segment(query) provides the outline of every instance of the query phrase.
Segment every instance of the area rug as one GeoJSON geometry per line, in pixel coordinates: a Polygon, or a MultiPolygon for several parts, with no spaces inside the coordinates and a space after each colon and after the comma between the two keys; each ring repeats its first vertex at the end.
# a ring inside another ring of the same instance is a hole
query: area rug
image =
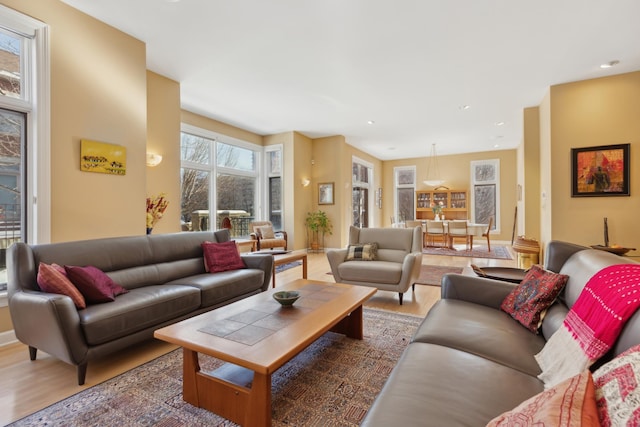
{"type": "MultiPolygon", "coordinates": [[[[328,332],[272,375],[272,426],[358,426],[376,397],[422,319],[418,317],[364,308],[364,340],[348,338],[344,335],[328,332]]],[[[77,426],[81,425],[142,426],[234,426],[237,425],[206,410],[194,407],[182,400],[182,351],[178,349],[105,382],[92,387],[11,424],[13,426],[77,426]]],[[[200,355],[201,368],[209,372],[223,364],[215,359],[200,355]]]]}
{"type": "Polygon", "coordinates": [[[453,249],[438,247],[429,247],[423,248],[423,253],[430,255],[440,255],[479,258],[507,259],[508,260],[513,259],[507,246],[501,245],[494,245],[492,243],[490,252],[486,245],[480,245],[474,246],[472,250],[466,250],[463,244],[453,249]]]}
{"type": "Polygon", "coordinates": [[[276,274],[287,270],[302,265],[302,261],[295,261],[293,262],[279,265],[275,267],[276,274]]]}
{"type": "Polygon", "coordinates": [[[462,273],[463,269],[459,267],[438,266],[434,265],[422,265],[421,272],[416,284],[439,286],[441,285],[441,279],[444,274],[453,273],[462,273]]]}

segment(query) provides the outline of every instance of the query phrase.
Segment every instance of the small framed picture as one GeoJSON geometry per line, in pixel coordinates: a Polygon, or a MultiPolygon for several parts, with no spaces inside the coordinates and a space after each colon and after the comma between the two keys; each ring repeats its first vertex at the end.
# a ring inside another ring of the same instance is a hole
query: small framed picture
{"type": "Polygon", "coordinates": [[[577,148],[571,149],[572,159],[572,197],[599,196],[630,196],[629,181],[629,144],[614,145],[577,148]]]}
{"type": "Polygon", "coordinates": [[[329,183],[318,183],[318,205],[330,205],[334,204],[334,183],[333,182],[329,183]]]}

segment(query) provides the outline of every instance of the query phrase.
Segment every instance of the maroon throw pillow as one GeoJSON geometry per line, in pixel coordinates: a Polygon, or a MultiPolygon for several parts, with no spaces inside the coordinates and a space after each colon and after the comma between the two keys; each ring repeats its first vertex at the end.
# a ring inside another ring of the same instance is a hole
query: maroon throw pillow
{"type": "Polygon", "coordinates": [[[86,308],[86,302],[83,296],[70,280],[55,267],[41,262],[38,269],[37,280],[38,285],[42,291],[50,293],[62,294],[70,297],[77,309],[82,309],[86,308]]]}
{"type": "Polygon", "coordinates": [[[239,253],[235,241],[231,240],[226,242],[219,243],[207,242],[203,242],[202,246],[206,270],[212,273],[247,268],[239,253]]]}
{"type": "Polygon", "coordinates": [[[531,331],[537,333],[547,309],[555,300],[567,282],[569,276],[545,270],[539,265],[533,265],[527,273],[522,281],[503,301],[500,308],[531,331]]]}
{"type": "Polygon", "coordinates": [[[83,267],[73,266],[64,266],[69,278],[75,285],[82,294],[88,303],[101,303],[115,301],[116,290],[122,293],[123,288],[118,285],[105,273],[96,267],[90,266],[83,267]]]}

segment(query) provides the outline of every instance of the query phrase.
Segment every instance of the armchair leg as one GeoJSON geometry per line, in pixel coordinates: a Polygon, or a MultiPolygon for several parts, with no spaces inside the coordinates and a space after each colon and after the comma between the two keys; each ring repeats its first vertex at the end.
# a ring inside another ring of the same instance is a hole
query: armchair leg
{"type": "Polygon", "coordinates": [[[399,293],[399,304],[402,305],[403,303],[403,293],[399,293]]]}
{"type": "Polygon", "coordinates": [[[77,373],[78,385],[83,385],[85,382],[87,367],[88,363],[86,362],[77,366],[77,373]]]}
{"type": "Polygon", "coordinates": [[[412,284],[412,291],[415,292],[415,284],[416,283],[412,284]]]}
{"type": "Polygon", "coordinates": [[[30,360],[32,361],[36,360],[37,352],[37,348],[30,346],[28,347],[29,351],[30,360]]]}

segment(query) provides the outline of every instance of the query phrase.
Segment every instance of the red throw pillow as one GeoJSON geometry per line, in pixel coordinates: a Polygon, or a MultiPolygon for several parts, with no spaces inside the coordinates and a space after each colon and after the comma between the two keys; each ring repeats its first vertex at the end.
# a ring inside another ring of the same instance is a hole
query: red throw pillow
{"type": "Polygon", "coordinates": [[[128,291],[115,283],[108,275],[96,267],[90,266],[83,267],[71,266],[64,266],[69,278],[75,285],[83,295],[85,299],[88,303],[100,303],[115,301],[115,296],[128,291]]]}
{"type": "Polygon", "coordinates": [[[203,242],[202,245],[206,270],[212,273],[245,268],[247,268],[239,253],[235,241],[231,240],[231,241],[221,243],[203,242]]]}
{"type": "Polygon", "coordinates": [[[501,309],[512,316],[516,320],[531,331],[537,333],[547,309],[555,300],[567,282],[569,276],[545,270],[540,265],[533,265],[527,273],[522,281],[503,301],[501,305],[501,309]]]}
{"type": "Polygon", "coordinates": [[[86,308],[86,302],[83,296],[70,280],[55,267],[41,262],[38,269],[37,280],[38,285],[42,291],[51,293],[62,294],[70,297],[78,309],[82,309],[86,308]]]}

